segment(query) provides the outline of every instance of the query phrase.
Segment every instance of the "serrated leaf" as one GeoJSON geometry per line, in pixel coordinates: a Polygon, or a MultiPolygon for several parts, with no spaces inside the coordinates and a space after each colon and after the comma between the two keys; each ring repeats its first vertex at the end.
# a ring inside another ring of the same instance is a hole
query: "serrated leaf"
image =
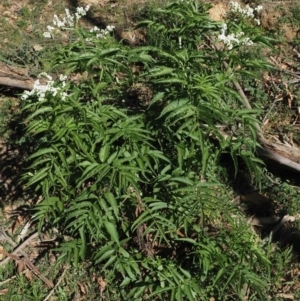
{"type": "Polygon", "coordinates": [[[101,148],[99,154],[99,158],[102,163],[105,162],[109,155],[110,147],[110,145],[108,144],[106,144],[102,147],[101,148]]]}
{"type": "Polygon", "coordinates": [[[156,68],[149,70],[150,76],[151,77],[156,77],[168,74],[171,74],[173,72],[173,68],[163,67],[156,67],[156,68]]]}
{"type": "Polygon", "coordinates": [[[106,259],[110,257],[111,257],[111,255],[115,253],[115,250],[113,249],[112,249],[105,251],[96,261],[97,264],[100,263],[106,259]]]}
{"type": "Polygon", "coordinates": [[[125,279],[121,282],[120,287],[123,287],[127,285],[131,282],[131,279],[129,277],[125,277],[125,279]]]}
{"type": "Polygon", "coordinates": [[[118,258],[117,255],[113,255],[115,256],[111,256],[109,260],[105,263],[102,269],[103,270],[104,270],[109,266],[118,258]]]}
{"type": "Polygon", "coordinates": [[[125,258],[129,258],[130,256],[130,255],[124,248],[120,247],[119,250],[119,251],[125,258]]]}
{"type": "Polygon", "coordinates": [[[148,154],[155,158],[159,158],[169,163],[170,163],[170,161],[163,153],[163,152],[156,150],[150,150],[149,149],[148,154]]]}
{"type": "Polygon", "coordinates": [[[186,81],[178,78],[168,78],[166,79],[156,80],[155,82],[156,84],[161,83],[169,84],[172,83],[177,83],[186,84],[186,81]]]}
{"type": "Polygon", "coordinates": [[[185,98],[183,99],[181,99],[172,101],[165,107],[164,108],[158,118],[160,118],[166,114],[173,111],[178,108],[184,107],[185,105],[189,103],[189,100],[185,98]]]}
{"type": "Polygon", "coordinates": [[[119,238],[117,230],[114,224],[108,221],[106,221],[105,220],[104,225],[108,233],[110,234],[112,241],[116,242],[118,245],[119,247],[120,245],[119,238]]]}
{"type": "MultiPolygon", "coordinates": [[[[173,177],[169,180],[172,181],[185,184],[192,186],[195,184],[194,182],[186,178],[180,177],[173,177]]],[[[174,183],[170,183],[169,185],[173,184],[174,183]]]]}
{"type": "Polygon", "coordinates": [[[30,186],[37,182],[41,181],[44,178],[48,175],[49,167],[46,167],[40,170],[28,181],[27,185],[30,186]]]}
{"type": "Polygon", "coordinates": [[[110,164],[113,162],[113,159],[114,161],[118,154],[118,151],[114,152],[107,160],[107,163],[110,164]]]}
{"type": "Polygon", "coordinates": [[[115,198],[113,194],[111,193],[105,193],[104,195],[106,199],[111,206],[111,209],[112,207],[114,213],[117,218],[119,217],[119,209],[115,198]]]}
{"type": "Polygon", "coordinates": [[[55,149],[51,148],[43,148],[45,149],[41,149],[37,151],[28,157],[29,160],[34,158],[39,157],[43,155],[55,152],[55,149]]]}
{"type": "Polygon", "coordinates": [[[42,114],[46,112],[50,112],[54,110],[53,109],[52,107],[43,107],[37,110],[32,114],[28,117],[28,119],[32,119],[36,116],[42,114]]]}

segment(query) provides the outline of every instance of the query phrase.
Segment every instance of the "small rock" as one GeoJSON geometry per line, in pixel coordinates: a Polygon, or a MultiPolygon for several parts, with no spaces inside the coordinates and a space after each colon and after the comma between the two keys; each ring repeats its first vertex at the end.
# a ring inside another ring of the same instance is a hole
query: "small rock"
{"type": "Polygon", "coordinates": [[[37,52],[41,51],[45,48],[44,47],[38,44],[32,46],[34,51],[37,52]]]}

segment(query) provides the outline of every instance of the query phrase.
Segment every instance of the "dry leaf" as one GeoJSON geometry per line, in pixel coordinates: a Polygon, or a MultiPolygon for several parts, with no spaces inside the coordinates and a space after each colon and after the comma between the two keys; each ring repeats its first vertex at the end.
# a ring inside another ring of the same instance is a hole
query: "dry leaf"
{"type": "Polygon", "coordinates": [[[80,292],[85,295],[87,294],[87,291],[84,285],[80,283],[77,283],[80,289],[80,292]]]}
{"type": "Polygon", "coordinates": [[[8,288],[7,288],[0,290],[0,295],[4,295],[8,293],[8,288]]]}
{"type": "Polygon", "coordinates": [[[292,294],[288,294],[280,293],[275,296],[281,298],[285,299],[294,300],[294,295],[292,294]]]}
{"type": "Polygon", "coordinates": [[[15,220],[11,226],[8,231],[13,234],[14,232],[15,234],[15,230],[19,228],[23,223],[24,225],[25,218],[20,215],[19,214],[16,220],[15,218],[15,220]]]}
{"type": "Polygon", "coordinates": [[[103,296],[103,292],[105,289],[107,285],[107,284],[103,279],[102,277],[98,277],[97,280],[98,283],[100,287],[100,295],[102,299],[103,296]]]}
{"type": "Polygon", "coordinates": [[[50,254],[49,256],[49,260],[51,264],[54,264],[56,261],[56,256],[54,254],[50,254]]]}
{"type": "Polygon", "coordinates": [[[17,262],[16,260],[17,271],[19,274],[23,272],[25,270],[26,266],[25,262],[22,260],[18,260],[17,262]]]}
{"type": "Polygon", "coordinates": [[[1,251],[3,250],[3,246],[0,246],[0,260],[2,260],[6,257],[5,256],[1,251]]]}
{"type": "Polygon", "coordinates": [[[26,269],[25,272],[25,277],[29,280],[27,281],[32,282],[33,276],[32,278],[32,274],[29,269],[26,269]]]}

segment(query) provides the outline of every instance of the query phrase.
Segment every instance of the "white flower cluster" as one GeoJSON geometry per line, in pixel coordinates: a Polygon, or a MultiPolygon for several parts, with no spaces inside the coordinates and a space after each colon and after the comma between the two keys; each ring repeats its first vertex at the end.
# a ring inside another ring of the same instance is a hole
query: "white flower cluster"
{"type": "MultiPolygon", "coordinates": [[[[53,97],[55,97],[61,91],[61,87],[54,87],[54,82],[52,77],[46,73],[44,72],[39,75],[39,77],[43,76],[47,78],[47,83],[45,84],[41,84],[39,79],[35,81],[33,88],[31,91],[25,91],[22,93],[21,100],[26,100],[31,96],[37,96],[39,101],[43,101],[46,97],[46,93],[50,92],[53,97]]],[[[64,75],[60,75],[59,79],[62,85],[64,88],[66,84],[65,81],[68,77],[64,75]]],[[[60,95],[62,100],[64,101],[68,95],[66,92],[61,92],[60,95]]]]}
{"type": "MultiPolygon", "coordinates": [[[[107,35],[111,32],[112,32],[115,27],[116,26],[110,25],[109,25],[104,29],[100,29],[96,26],[91,29],[90,32],[92,33],[96,33],[96,38],[100,39],[103,38],[105,39],[107,35]]],[[[92,40],[88,38],[87,41],[88,41],[92,40]]]]}
{"type": "Polygon", "coordinates": [[[51,38],[56,27],[60,29],[66,29],[64,28],[74,27],[75,23],[74,24],[75,19],[77,21],[83,16],[85,16],[90,7],[88,4],[85,8],[81,7],[76,7],[76,12],[73,16],[68,9],[65,9],[66,15],[65,13],[65,17],[61,20],[59,19],[57,15],[54,15],[53,22],[53,24],[55,27],[51,26],[47,26],[48,31],[43,33],[43,36],[47,38],[51,38]]]}
{"type": "Polygon", "coordinates": [[[263,9],[263,5],[259,5],[255,8],[251,8],[248,4],[244,9],[238,4],[240,3],[236,2],[230,1],[232,2],[229,2],[230,7],[230,11],[234,13],[238,13],[241,14],[243,18],[253,18],[255,22],[259,25],[260,24],[260,20],[255,18],[255,12],[258,13],[263,9]]]}
{"type": "Polygon", "coordinates": [[[218,40],[224,43],[228,50],[231,50],[235,44],[238,45],[246,45],[248,46],[253,45],[253,42],[247,37],[243,39],[240,38],[245,34],[242,32],[236,34],[231,33],[233,34],[226,35],[227,27],[228,26],[224,23],[223,22],[220,35],[218,35],[218,40]]]}

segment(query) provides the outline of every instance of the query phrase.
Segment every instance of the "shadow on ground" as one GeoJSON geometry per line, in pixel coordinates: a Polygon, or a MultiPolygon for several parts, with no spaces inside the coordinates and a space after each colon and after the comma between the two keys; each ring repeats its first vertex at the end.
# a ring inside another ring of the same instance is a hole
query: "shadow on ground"
{"type": "MultiPolygon", "coordinates": [[[[11,110],[15,110],[11,113],[11,117],[7,123],[1,126],[3,127],[2,132],[2,137],[0,137],[0,206],[2,209],[9,207],[14,210],[16,210],[19,203],[26,207],[33,204],[32,192],[29,190],[25,190],[22,181],[22,174],[26,168],[26,159],[30,151],[31,147],[30,143],[26,142],[25,135],[24,118],[19,109],[19,104],[12,106],[11,110]]],[[[7,97],[14,95],[20,94],[22,91],[10,89],[12,90],[6,90],[7,97]]]]}

